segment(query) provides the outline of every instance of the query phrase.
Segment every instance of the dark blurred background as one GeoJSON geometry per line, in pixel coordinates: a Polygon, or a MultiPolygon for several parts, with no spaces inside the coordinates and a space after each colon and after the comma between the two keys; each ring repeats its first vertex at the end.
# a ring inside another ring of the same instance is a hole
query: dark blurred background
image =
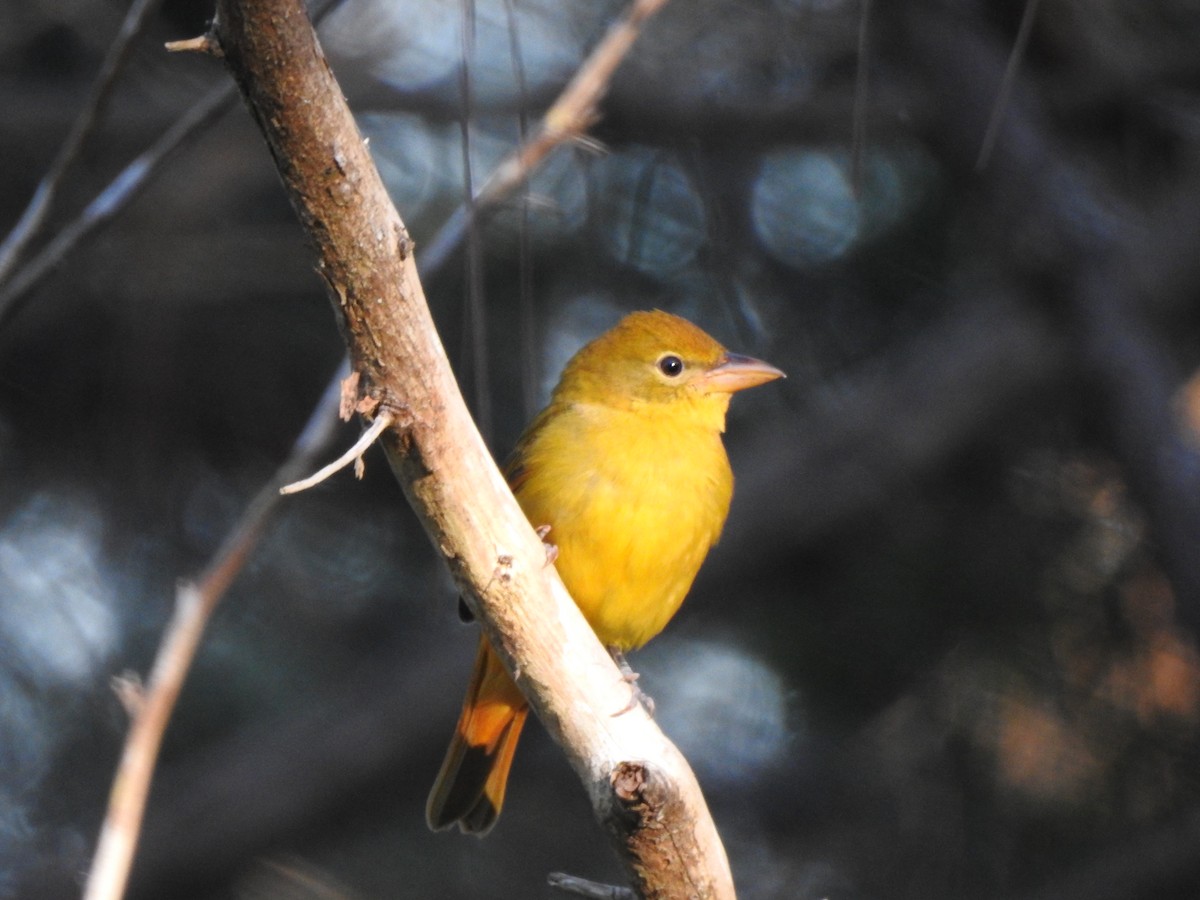
{"type": "MultiPolygon", "coordinates": [[[[1200,5],[1188,0],[1041,3],[1008,91],[1003,77],[1032,4],[1014,1],[675,0],[653,21],[616,78],[591,145],[567,148],[424,280],[448,349],[495,453],[504,455],[573,350],[633,308],[664,307],[788,371],[789,379],[737,398],[726,435],[739,484],[727,531],[675,623],[633,661],[665,727],[698,770],[745,898],[1179,898],[1200,896],[1200,657],[1200,379],[1200,93],[1200,5]]],[[[148,667],[180,580],[201,570],[252,495],[281,462],[343,354],[335,318],[266,152],[245,111],[237,103],[161,165],[135,203],[59,259],[53,273],[0,307],[0,899],[78,897],[127,722],[110,679],[148,667]]],[[[502,820],[486,841],[426,831],[422,806],[458,711],[476,636],[456,619],[454,591],[376,451],[360,483],[346,473],[285,503],[215,619],[167,736],[130,895],[138,898],[543,897],[551,869],[614,882],[620,875],[571,771],[537,725],[523,739],[502,820]]],[[[465,159],[475,188],[552,98],[623,7],[612,0],[347,0],[322,25],[322,39],[420,252],[464,196],[465,159]]],[[[78,113],[126,7],[112,0],[0,5],[0,230],[12,228],[78,113]]],[[[212,58],[165,54],[161,43],[202,33],[210,3],[168,0],[140,38],[98,130],[64,184],[37,252],[136,155],[227,76],[212,58]]],[[[345,425],[328,457],[358,434],[345,425]]]]}

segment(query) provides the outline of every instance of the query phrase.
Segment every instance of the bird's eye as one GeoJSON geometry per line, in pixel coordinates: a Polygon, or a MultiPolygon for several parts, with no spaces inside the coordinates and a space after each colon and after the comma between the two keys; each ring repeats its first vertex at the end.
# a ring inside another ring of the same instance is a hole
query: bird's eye
{"type": "Polygon", "coordinates": [[[669,354],[662,357],[658,362],[658,368],[664,375],[674,378],[681,374],[684,368],[684,362],[677,356],[669,354]]]}

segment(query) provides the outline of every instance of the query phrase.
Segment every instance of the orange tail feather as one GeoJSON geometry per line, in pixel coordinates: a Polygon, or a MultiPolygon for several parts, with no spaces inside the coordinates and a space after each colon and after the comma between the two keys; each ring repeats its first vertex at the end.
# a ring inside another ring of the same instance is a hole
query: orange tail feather
{"type": "Polygon", "coordinates": [[[502,806],[508,776],[517,742],[528,711],[527,701],[506,672],[485,638],[482,638],[473,673],[455,733],[427,802],[426,815],[429,826],[436,831],[457,824],[463,833],[486,834],[495,823],[502,806]]]}

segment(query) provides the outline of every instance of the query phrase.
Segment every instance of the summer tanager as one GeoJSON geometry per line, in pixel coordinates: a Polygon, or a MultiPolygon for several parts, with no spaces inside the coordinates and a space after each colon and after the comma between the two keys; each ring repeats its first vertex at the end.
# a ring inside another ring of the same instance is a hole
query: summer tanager
{"type": "MultiPolygon", "coordinates": [[[[718,342],[690,322],[661,311],[635,312],[581,349],[567,364],[548,405],[521,437],[505,470],[516,497],[532,525],[549,527],[549,539],[557,548],[556,568],[570,593],[601,641],[616,654],[639,647],[660,632],[682,603],[706,554],[719,537],[730,505],[733,479],[721,437],[731,393],[782,377],[783,372],[759,360],[727,352],[718,342]]],[[[528,710],[527,702],[483,637],[457,728],[427,804],[427,822],[436,831],[457,824],[464,833],[486,834],[499,815],[515,747],[528,710]]]]}

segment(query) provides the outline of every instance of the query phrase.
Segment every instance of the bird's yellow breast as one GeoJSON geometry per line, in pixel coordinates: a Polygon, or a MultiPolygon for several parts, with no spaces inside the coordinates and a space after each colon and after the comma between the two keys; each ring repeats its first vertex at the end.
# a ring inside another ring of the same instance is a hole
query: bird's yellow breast
{"type": "Polygon", "coordinates": [[[603,643],[625,650],[639,647],[662,630],[680,606],[706,554],[720,535],[732,495],[732,473],[714,419],[723,419],[725,401],[718,401],[720,409],[698,417],[692,409],[669,410],[655,405],[618,409],[599,404],[576,403],[547,410],[523,441],[514,460],[514,491],[531,524],[552,526],[547,540],[558,547],[557,568],[566,586],[603,643]]]}

